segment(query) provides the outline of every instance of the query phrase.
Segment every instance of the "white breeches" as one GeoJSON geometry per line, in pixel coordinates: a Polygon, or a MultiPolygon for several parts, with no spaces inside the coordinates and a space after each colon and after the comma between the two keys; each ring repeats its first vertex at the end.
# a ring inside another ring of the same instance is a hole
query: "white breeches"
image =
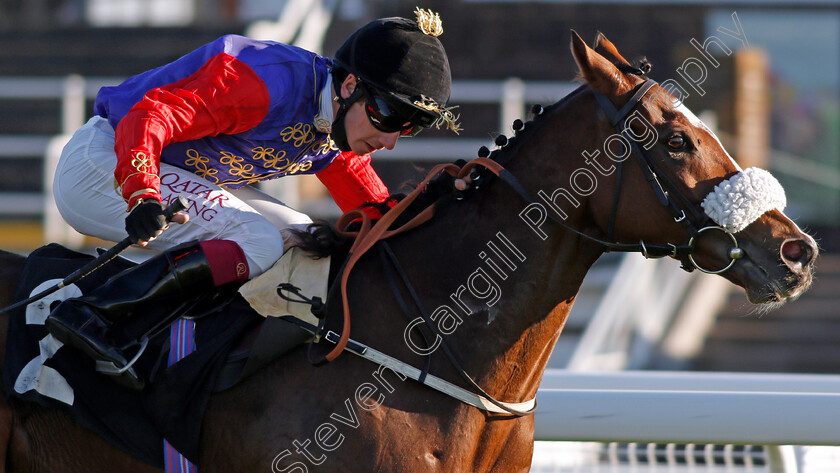
{"type": "MultiPolygon", "coordinates": [[[[311,222],[309,217],[288,207],[267,194],[248,186],[237,189],[224,189],[188,171],[162,163],[160,172],[162,201],[165,205],[181,194],[191,203],[186,211],[190,217],[189,222],[183,225],[174,224],[148,244],[148,248],[162,250],[192,240],[224,239],[237,242],[244,252],[250,267],[250,276],[255,277],[270,268],[283,255],[285,230],[292,228],[301,228],[311,222]]],[[[57,206],[63,218],[80,233],[111,241],[120,241],[126,237],[125,224],[127,205],[117,189],[114,174],[116,163],[114,131],[106,119],[95,116],[77,131],[63,150],[55,175],[53,190],[57,206]]]]}

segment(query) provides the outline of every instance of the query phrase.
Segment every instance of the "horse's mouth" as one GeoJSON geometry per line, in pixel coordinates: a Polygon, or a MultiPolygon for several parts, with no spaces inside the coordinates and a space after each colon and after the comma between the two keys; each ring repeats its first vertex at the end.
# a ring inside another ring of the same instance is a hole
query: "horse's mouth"
{"type": "Polygon", "coordinates": [[[789,300],[795,299],[805,292],[810,286],[812,282],[812,272],[810,268],[797,273],[790,271],[782,264],[772,269],[781,273],[777,275],[771,275],[768,268],[756,264],[747,257],[733,268],[739,280],[735,282],[744,287],[749,301],[753,304],[781,304],[789,300]]]}
{"type": "Polygon", "coordinates": [[[767,286],[765,286],[756,291],[748,289],[746,291],[748,299],[752,304],[760,305],[763,304],[772,304],[783,303],[794,297],[790,292],[782,290],[775,284],[772,282],[767,286]]]}

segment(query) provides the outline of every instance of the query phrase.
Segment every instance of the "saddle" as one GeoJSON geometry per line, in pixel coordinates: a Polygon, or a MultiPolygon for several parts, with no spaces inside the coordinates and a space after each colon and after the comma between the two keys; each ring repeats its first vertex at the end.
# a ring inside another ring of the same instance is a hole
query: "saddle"
{"type": "MultiPolygon", "coordinates": [[[[133,266],[133,262],[120,257],[75,284],[67,286],[50,296],[13,312],[10,318],[7,351],[3,368],[3,382],[9,396],[47,406],[65,409],[82,425],[97,433],[126,452],[150,464],[163,467],[162,444],[164,438],[188,459],[196,459],[198,452],[198,442],[204,410],[211,393],[229,389],[292,349],[311,338],[311,334],[287,318],[263,316],[257,313],[239,292],[238,285],[222,287],[192,304],[192,310],[181,315],[195,320],[196,351],[168,367],[169,330],[151,334],[143,355],[137,358],[135,369],[150,381],[145,391],[133,391],[119,386],[109,377],[97,372],[93,361],[76,350],[65,348],[48,334],[42,323],[60,300],[80,295],[104,283],[109,277],[133,266]]],[[[52,243],[35,251],[27,258],[15,299],[22,300],[52,285],[91,260],[91,256],[76,252],[52,243]]],[[[301,295],[312,286],[300,281],[301,277],[316,279],[304,266],[307,259],[295,253],[295,265],[283,260],[276,265],[270,277],[280,280],[284,269],[297,275],[285,282],[294,286],[301,295]]],[[[245,291],[250,298],[261,292],[248,289],[269,286],[268,278],[251,281],[245,291]]],[[[286,302],[299,314],[308,304],[286,302]]],[[[325,298],[327,281],[325,275],[322,283],[325,298]]],[[[314,317],[309,311],[306,321],[311,323],[314,317]]],[[[321,261],[319,274],[323,274],[325,266],[321,261]]]]}

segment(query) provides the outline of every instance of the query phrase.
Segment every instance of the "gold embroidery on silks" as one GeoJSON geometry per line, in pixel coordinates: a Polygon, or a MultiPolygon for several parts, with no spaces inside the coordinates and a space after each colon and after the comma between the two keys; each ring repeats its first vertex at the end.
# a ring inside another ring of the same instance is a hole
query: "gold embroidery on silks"
{"type": "Polygon", "coordinates": [[[252,150],[254,160],[261,160],[265,161],[265,168],[287,173],[288,174],[305,171],[311,168],[311,161],[295,162],[291,162],[285,158],[285,151],[281,150],[277,151],[276,155],[274,153],[274,148],[257,147],[252,150]]]}
{"type": "Polygon", "coordinates": [[[320,140],[313,144],[312,150],[316,154],[325,155],[332,151],[337,151],[338,148],[333,141],[330,136],[326,136],[323,140],[320,140]]]}
{"type": "Polygon", "coordinates": [[[284,142],[288,142],[292,141],[294,146],[298,148],[313,141],[315,136],[312,125],[302,123],[298,123],[293,126],[289,126],[283,129],[280,133],[280,135],[284,142]]]}
{"type": "Polygon", "coordinates": [[[195,149],[188,149],[186,153],[189,158],[185,161],[185,165],[194,167],[197,170],[193,173],[198,176],[213,182],[218,182],[218,180],[215,176],[219,170],[208,167],[209,162],[209,158],[205,156],[201,156],[195,149]]]}
{"type": "Polygon", "coordinates": [[[221,151],[222,156],[220,160],[220,164],[225,164],[230,166],[228,173],[232,176],[240,176],[246,179],[252,179],[258,177],[251,172],[255,167],[251,164],[243,164],[244,158],[235,155],[227,151],[221,151]]]}
{"type": "Polygon", "coordinates": [[[302,161],[304,162],[291,163],[286,171],[288,175],[294,174],[300,172],[304,172],[308,170],[312,167],[312,161],[302,161]]]}
{"type": "Polygon", "coordinates": [[[134,157],[131,162],[132,167],[136,170],[141,173],[150,173],[152,166],[152,159],[143,152],[139,151],[135,153],[134,157]]]}
{"type": "Polygon", "coordinates": [[[275,150],[274,148],[256,147],[251,150],[253,153],[253,160],[261,160],[265,161],[265,167],[279,170],[288,165],[288,160],[285,159],[286,151],[284,150],[275,150]],[[282,161],[286,161],[286,164],[281,164],[282,161]]]}
{"type": "Polygon", "coordinates": [[[287,151],[273,147],[259,146],[252,148],[250,157],[242,157],[227,151],[220,151],[219,163],[227,169],[216,169],[212,167],[210,157],[201,155],[195,148],[186,150],[187,158],[184,165],[194,169],[193,173],[222,187],[226,185],[243,183],[250,184],[274,177],[281,173],[288,175],[309,171],[313,167],[312,156],[326,155],[339,149],[328,135],[316,141],[316,134],[312,125],[303,123],[285,127],[280,133],[280,137],[284,143],[291,143],[298,150],[290,150],[298,154],[291,158],[287,151]],[[221,179],[219,173],[230,175],[229,179],[221,179]],[[268,172],[259,172],[261,168],[268,172]]]}

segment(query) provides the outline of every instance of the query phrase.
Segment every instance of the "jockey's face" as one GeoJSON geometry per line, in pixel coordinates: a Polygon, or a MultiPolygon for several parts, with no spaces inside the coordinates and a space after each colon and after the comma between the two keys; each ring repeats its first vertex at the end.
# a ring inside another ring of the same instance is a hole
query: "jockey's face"
{"type": "MultiPolygon", "coordinates": [[[[344,121],[347,139],[352,151],[358,155],[364,155],[380,149],[393,149],[400,135],[399,131],[388,133],[382,131],[374,127],[365,110],[365,99],[361,98],[350,106],[346,113],[344,121]]],[[[356,77],[351,73],[342,84],[341,93],[343,98],[349,97],[356,87],[356,77]]]]}

